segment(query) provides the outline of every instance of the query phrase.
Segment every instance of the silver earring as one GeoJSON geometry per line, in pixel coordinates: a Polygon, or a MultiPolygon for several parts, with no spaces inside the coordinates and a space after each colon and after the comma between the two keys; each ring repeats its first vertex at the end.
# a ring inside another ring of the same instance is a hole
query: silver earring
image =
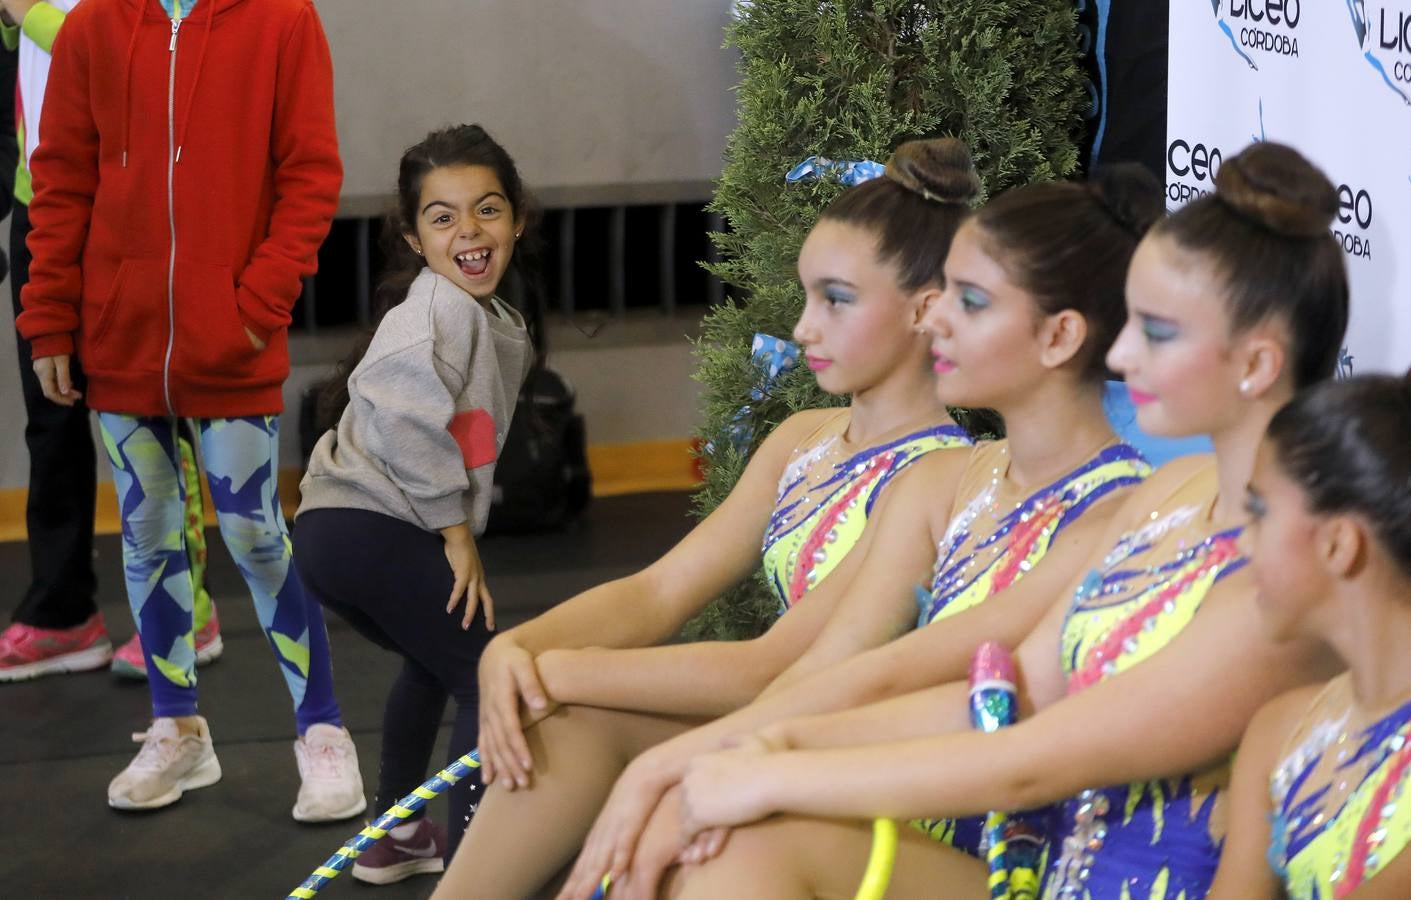
{"type": "Polygon", "coordinates": [[[1239,385],[1239,390],[1242,396],[1248,397],[1252,389],[1251,383],[1249,379],[1243,379],[1239,385]]]}

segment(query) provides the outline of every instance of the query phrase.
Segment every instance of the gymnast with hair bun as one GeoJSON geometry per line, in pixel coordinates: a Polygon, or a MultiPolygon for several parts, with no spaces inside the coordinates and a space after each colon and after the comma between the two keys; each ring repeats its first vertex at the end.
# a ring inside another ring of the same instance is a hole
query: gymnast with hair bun
{"type": "MultiPolygon", "coordinates": [[[[961,816],[1058,804],[1046,826],[1050,845],[1044,897],[1102,900],[1195,898],[1209,890],[1228,825],[1229,761],[1252,714],[1272,696],[1331,677],[1339,662],[1311,637],[1276,642],[1257,609],[1243,506],[1259,443],[1270,420],[1297,392],[1332,377],[1348,316],[1348,285],[1342,257],[1328,230],[1338,199],[1326,176],[1287,146],[1266,142],[1248,148],[1222,166],[1214,194],[1198,199],[1153,227],[1135,252],[1126,282],[1127,322],[1107,360],[1127,380],[1143,430],[1160,435],[1211,434],[1215,455],[1179,459],[1163,467],[1130,494],[1110,533],[1016,654],[1021,722],[992,733],[970,732],[964,683],[948,684],[835,715],[791,720],[762,730],[731,750],[695,757],[682,782],[682,828],[701,837],[684,856],[694,862],[672,886],[674,898],[718,897],[744,883],[755,897],[850,895],[862,871],[872,835],[861,819],[961,816]]],[[[890,897],[988,897],[984,864],[904,828],[890,897]]]]}

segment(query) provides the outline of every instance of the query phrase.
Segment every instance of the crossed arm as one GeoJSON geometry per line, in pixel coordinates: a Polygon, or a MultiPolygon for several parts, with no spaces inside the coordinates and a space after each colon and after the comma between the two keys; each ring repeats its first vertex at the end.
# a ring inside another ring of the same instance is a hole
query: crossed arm
{"type": "MultiPolygon", "coordinates": [[[[1056,668],[1054,648],[1066,604],[1055,604],[1055,598],[1066,597],[1084,564],[1098,547],[1108,546],[1120,529],[1128,503],[1143,503],[1134,492],[1124,501],[1114,499],[1094,508],[1065,531],[1063,543],[1051,549],[1043,564],[996,597],[945,620],[790,684],[770,688],[759,700],[732,714],[691,731],[646,752],[633,761],[617,783],[590,836],[564,896],[586,896],[602,871],[626,872],[642,830],[663,796],[671,797],[693,757],[729,746],[734,739],[793,717],[846,710],[964,677],[975,647],[988,639],[1015,646],[1047,610],[1049,639],[1031,643],[1031,653],[1056,668]]],[[[896,723],[939,722],[931,697],[924,695],[895,701],[900,707],[913,704],[928,708],[927,714],[903,720],[895,716],[891,704],[825,717],[813,723],[822,731],[836,730],[845,743],[869,734],[867,719],[896,723]]],[[[860,591],[851,594],[832,618],[827,629],[848,627],[850,621],[887,614],[859,606],[868,596],[860,591]]],[[[1054,676],[1046,688],[1033,683],[1042,668],[1036,664],[1029,672],[1025,690],[1032,694],[1062,695],[1061,676],[1054,676]]],[[[945,687],[959,699],[940,707],[954,712],[953,728],[966,727],[965,688],[945,687]]],[[[890,545],[879,528],[873,553],[890,545]]],[[[915,615],[915,603],[906,599],[906,614],[915,615]]],[[[827,631],[814,646],[822,645],[828,638],[827,631]]],[[[856,583],[867,584],[865,571],[856,583]]]]}
{"type": "Polygon", "coordinates": [[[911,628],[915,620],[914,588],[928,578],[938,529],[943,526],[966,452],[940,451],[927,455],[903,472],[882,495],[859,542],[833,573],[760,637],[749,641],[692,643],[621,650],[548,650],[535,660],[549,693],[557,702],[604,706],[649,713],[716,717],[730,713],[753,701],[761,691],[884,643],[911,628]]]}
{"type": "MultiPolygon", "coordinates": [[[[1248,720],[1265,700],[1292,687],[1329,677],[1338,665],[1325,649],[1304,643],[1278,645],[1265,638],[1248,579],[1240,573],[1217,586],[1192,624],[1155,656],[1078,694],[1054,699],[1051,674],[1034,679],[1034,639],[1045,640],[1050,661],[1054,644],[1038,633],[1020,651],[1022,686],[1038,713],[1015,726],[989,735],[965,731],[884,743],[885,734],[856,734],[851,745],[837,748],[839,731],[830,731],[818,744],[837,749],[812,749],[806,728],[797,749],[764,754],[758,751],[716,754],[694,760],[684,781],[686,831],[748,822],[777,811],[831,817],[963,816],[998,809],[1025,809],[1060,800],[1088,787],[1157,778],[1201,770],[1225,759],[1234,749],[1248,720]]],[[[927,701],[948,701],[953,708],[965,694],[957,685],[913,698],[916,713],[927,701]]],[[[932,712],[936,730],[964,728],[960,715],[952,708],[932,712]]]]}

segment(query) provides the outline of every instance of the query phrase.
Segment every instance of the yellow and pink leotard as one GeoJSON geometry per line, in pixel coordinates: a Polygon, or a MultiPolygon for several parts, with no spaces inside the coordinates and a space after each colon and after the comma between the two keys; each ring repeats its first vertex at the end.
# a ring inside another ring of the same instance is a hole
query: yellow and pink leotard
{"type": "Polygon", "coordinates": [[[972,440],[961,427],[951,424],[934,426],[843,456],[841,435],[847,424],[846,411],[829,420],[801,446],[781,477],[774,512],[769,520],[762,547],[764,573],[784,612],[830,574],[858,542],[879,494],[900,472],[930,451],[969,446],[972,440]]]}
{"type": "Polygon", "coordinates": [[[1152,470],[1140,453],[1128,444],[1114,441],[1076,468],[1026,496],[1017,493],[1004,479],[1008,463],[1008,441],[995,441],[976,446],[960,480],[955,510],[943,540],[939,543],[929,602],[921,611],[918,626],[938,621],[980,604],[1017,581],[1041,561],[1064,528],[1105,497],[1141,482],[1152,470]]]}
{"type": "MultiPolygon", "coordinates": [[[[1188,625],[1218,584],[1244,567],[1248,559],[1239,544],[1241,528],[1218,529],[1210,519],[1219,488],[1214,457],[1178,462],[1193,469],[1153,509],[1145,523],[1124,535],[1075,592],[1061,636],[1062,663],[1071,695],[1127,670],[1163,649],[1188,625]]],[[[1227,760],[1203,772],[1088,790],[1062,803],[1053,824],[1051,861],[1043,895],[1054,900],[1195,900],[1205,896],[1213,878],[1223,839],[1217,808],[1229,779],[1227,760]]]]}
{"type": "Polygon", "coordinates": [[[1333,679],[1314,701],[1291,736],[1270,779],[1272,809],[1270,863],[1283,880],[1289,900],[1341,900],[1388,865],[1411,842],[1411,799],[1403,795],[1411,779],[1411,702],[1366,725],[1353,727],[1350,723],[1353,700],[1350,677],[1345,674],[1333,679]]]}
{"type": "MultiPolygon", "coordinates": [[[[1041,562],[1064,529],[1101,500],[1138,485],[1152,470],[1138,451],[1121,441],[1106,445],[1080,466],[1025,496],[1004,479],[1008,463],[1007,440],[977,445],[959,481],[955,510],[943,539],[939,543],[933,579],[920,611],[919,626],[936,623],[990,599],[1025,576],[1041,562]]],[[[979,855],[983,816],[958,819],[917,820],[912,824],[937,839],[973,855],[979,855]]]]}

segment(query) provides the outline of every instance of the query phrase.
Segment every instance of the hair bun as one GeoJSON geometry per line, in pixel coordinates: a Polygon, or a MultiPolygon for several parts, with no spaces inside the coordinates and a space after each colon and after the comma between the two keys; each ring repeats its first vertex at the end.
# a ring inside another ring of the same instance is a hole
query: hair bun
{"type": "Polygon", "coordinates": [[[1338,210],[1337,191],[1325,174],[1294,149],[1282,144],[1264,141],[1253,144],[1223,163],[1216,177],[1216,196],[1227,206],[1241,216],[1281,235],[1304,238],[1326,234],[1338,210]]]}
{"type": "Polygon", "coordinates": [[[935,202],[969,205],[980,196],[981,185],[968,145],[954,137],[907,141],[898,147],[885,167],[885,176],[905,188],[935,202]]]}
{"type": "Polygon", "coordinates": [[[1164,214],[1165,209],[1161,182],[1144,166],[1133,161],[1100,166],[1091,173],[1087,181],[1088,189],[1119,225],[1139,238],[1164,214]]]}

